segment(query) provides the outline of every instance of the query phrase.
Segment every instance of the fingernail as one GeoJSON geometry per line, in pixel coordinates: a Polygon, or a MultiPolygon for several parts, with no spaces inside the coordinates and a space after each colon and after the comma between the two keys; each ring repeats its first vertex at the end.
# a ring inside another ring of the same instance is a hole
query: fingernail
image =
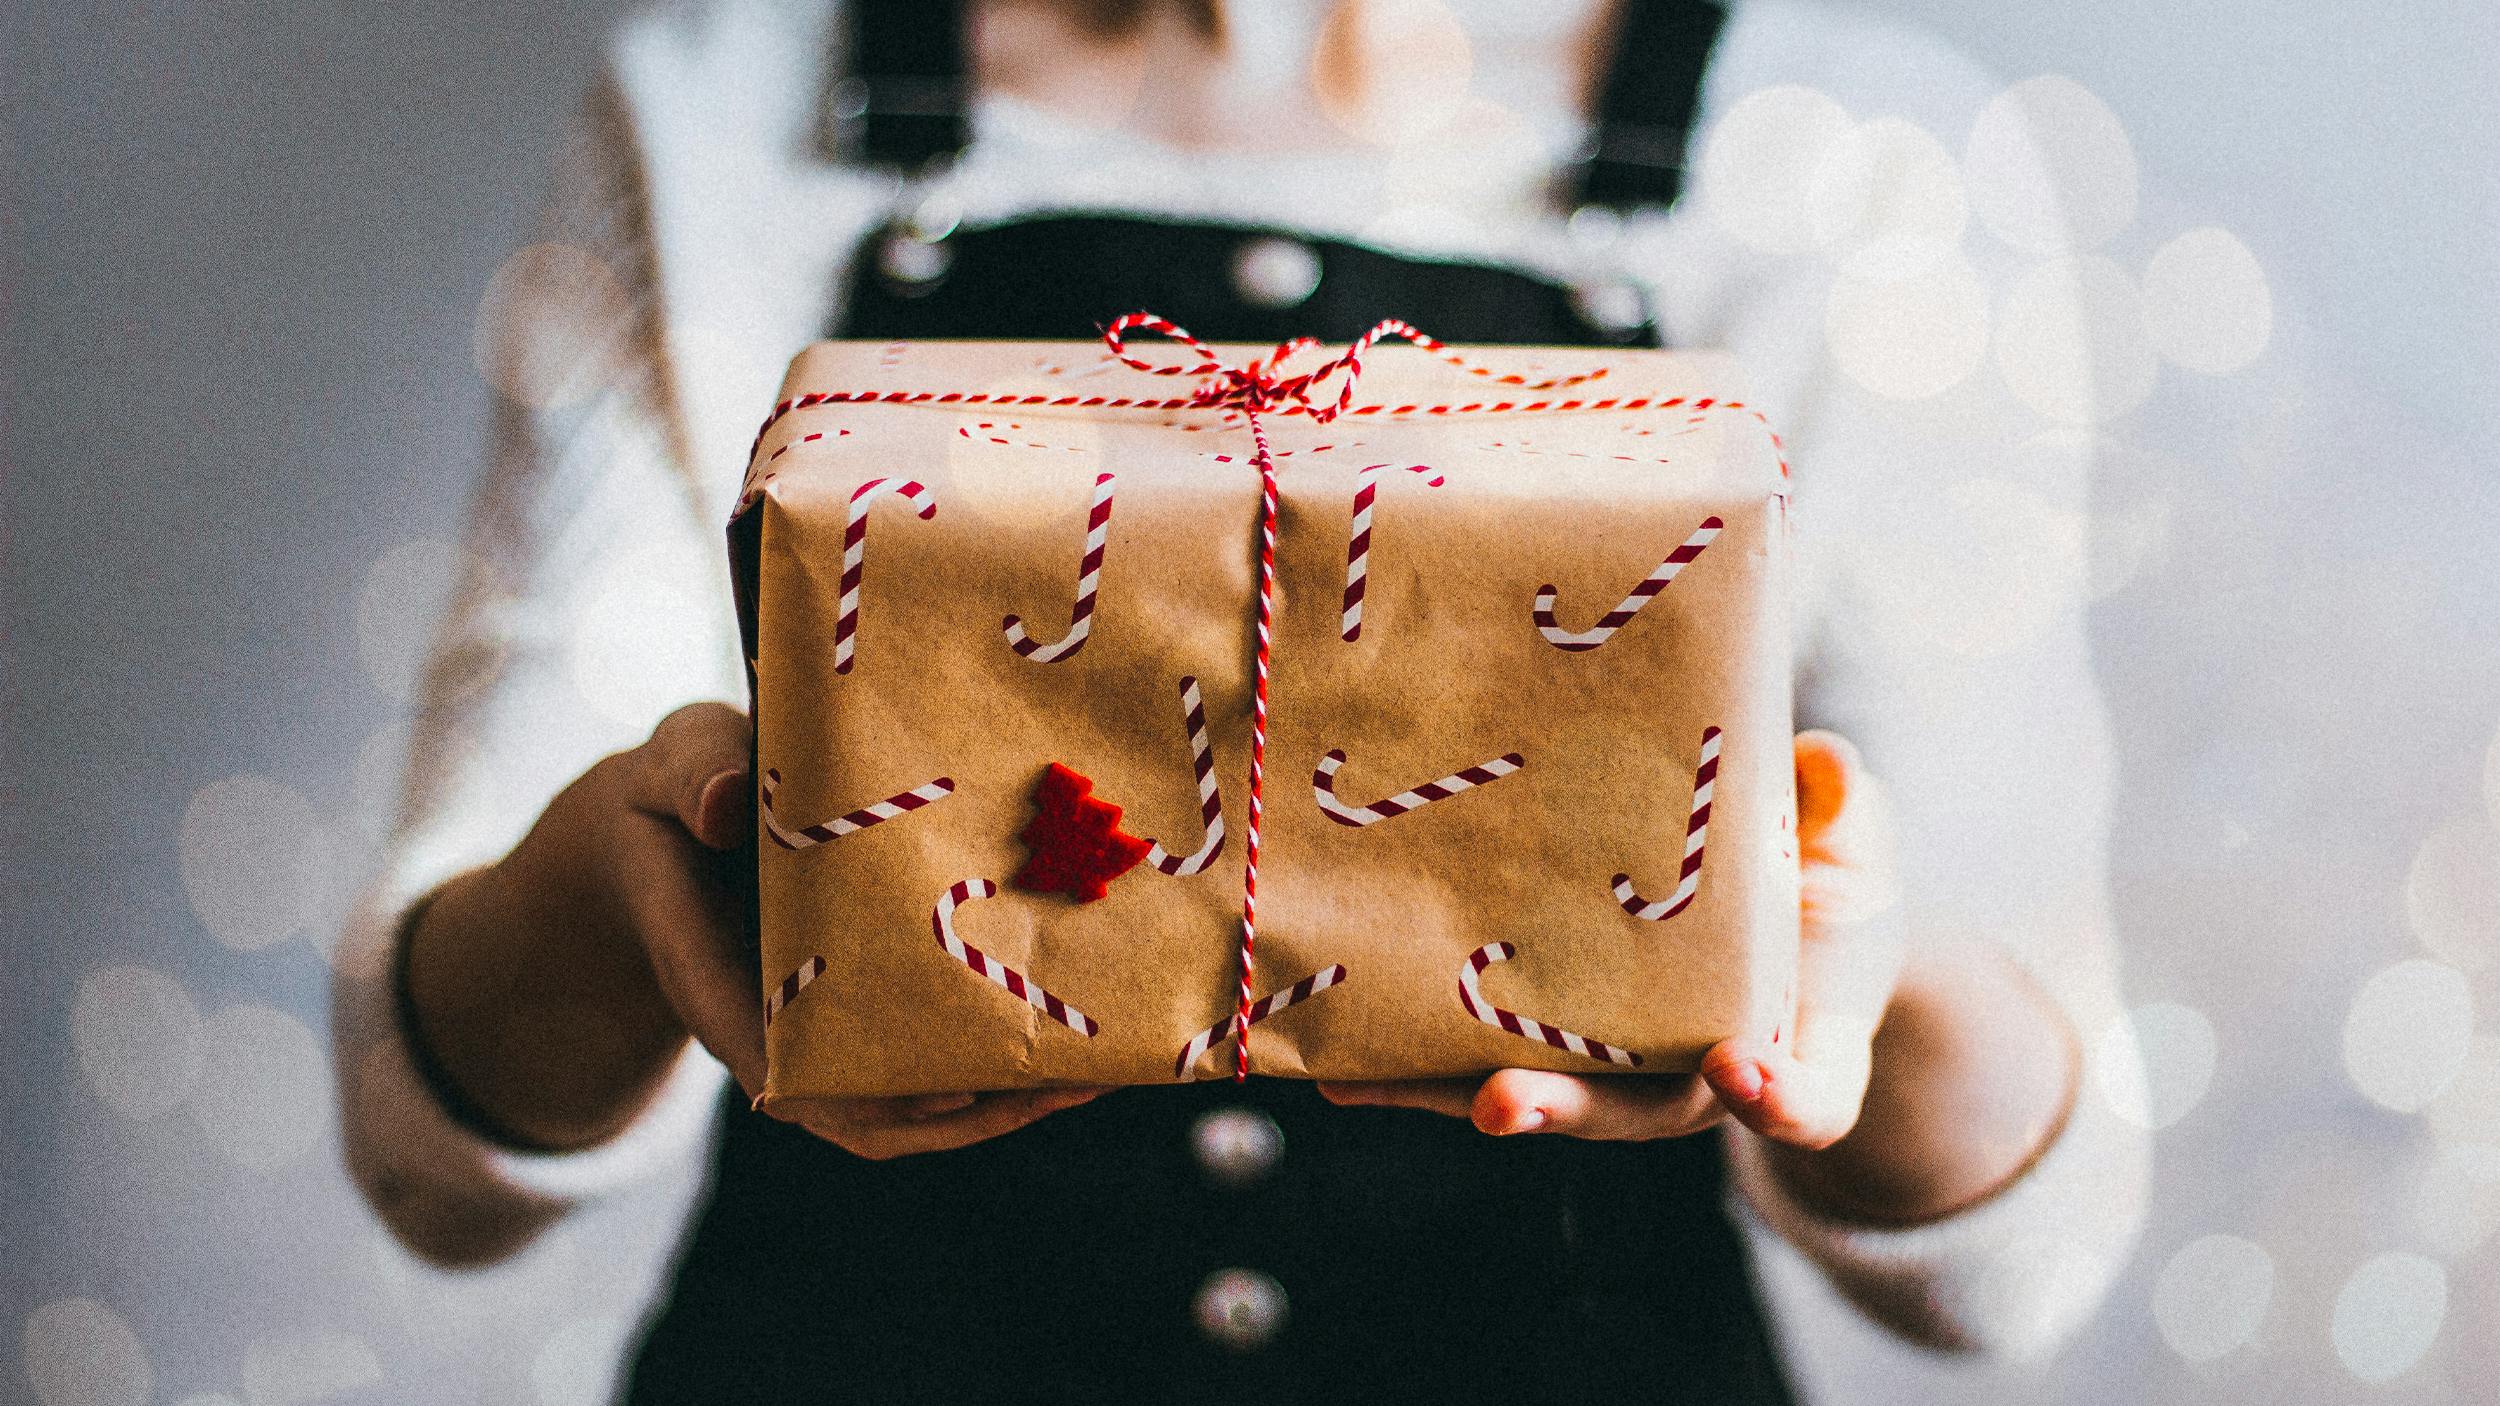
{"type": "Polygon", "coordinates": [[[1726,1092],[1741,1101],[1749,1103],[1759,1100],[1767,1084],[1768,1074],[1766,1066],[1759,1061],[1745,1060],[1734,1064],[1726,1073],[1726,1092]]]}
{"type": "Polygon", "coordinates": [[[1548,1124],[1548,1115],[1543,1109],[1531,1108],[1512,1121],[1510,1125],[1503,1131],[1503,1136],[1536,1132],[1548,1124]]]}

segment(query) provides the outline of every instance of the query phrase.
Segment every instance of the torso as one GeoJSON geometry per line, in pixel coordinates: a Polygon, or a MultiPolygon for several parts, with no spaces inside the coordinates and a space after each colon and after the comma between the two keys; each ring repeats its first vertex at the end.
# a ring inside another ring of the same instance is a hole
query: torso
{"type": "MultiPolygon", "coordinates": [[[[1778,1402],[1789,1400],[1725,1198],[1715,1138],[1630,1145],[1484,1137],[1462,1122],[1409,1111],[1336,1109],[1300,1083],[1128,1089],[958,1153],[872,1164],[731,1102],[711,1196],[634,1373],[633,1402],[832,1400],[1156,1400],[1229,1395],[1266,1402],[1376,1398],[1778,1402]]],[[[1506,269],[1430,263],[1268,229],[1060,215],[965,228],[937,241],[934,277],[897,277],[893,229],[876,232],[854,260],[837,336],[1081,337],[1116,312],[1151,306],[1212,339],[1270,341],[1298,332],[1340,340],[1393,313],[1457,341],[1593,344],[1655,339],[1639,319],[1596,318],[1572,289],[1506,269]],[[1317,279],[1252,277],[1246,252],[1296,249],[1317,279]]]]}

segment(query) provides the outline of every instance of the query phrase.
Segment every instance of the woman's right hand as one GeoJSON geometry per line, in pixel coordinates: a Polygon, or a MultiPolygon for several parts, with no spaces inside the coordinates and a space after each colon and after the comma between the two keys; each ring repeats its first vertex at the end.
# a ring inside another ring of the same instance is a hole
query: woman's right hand
{"type": "MultiPolygon", "coordinates": [[[[505,860],[446,884],[409,933],[407,979],[419,1038],[446,1077],[495,1129],[517,1143],[554,1150],[581,1148],[620,1132],[649,1103],[691,1036],[724,1064],[751,1099],[761,1089],[765,1070],[759,955],[753,942],[754,788],[750,775],[751,727],[745,714],[722,703],[699,703],[670,714],[643,745],[601,760],[561,793],[505,860]]],[[[793,1120],[858,1156],[879,1159],[950,1149],[996,1137],[1105,1091],[1062,1088],[821,1103],[793,1120]]]]}

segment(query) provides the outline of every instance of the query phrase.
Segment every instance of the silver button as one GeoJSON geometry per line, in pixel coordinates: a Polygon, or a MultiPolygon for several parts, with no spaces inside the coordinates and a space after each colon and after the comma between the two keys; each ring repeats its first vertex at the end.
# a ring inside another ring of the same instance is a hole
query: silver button
{"type": "Polygon", "coordinates": [[[951,265],[953,251],[942,241],[920,239],[907,232],[897,231],[881,242],[878,257],[880,271],[891,283],[907,291],[924,291],[945,275],[951,265]]]}
{"type": "Polygon", "coordinates": [[[1574,210],[1566,223],[1566,238],[1574,247],[1588,251],[1601,251],[1615,244],[1622,232],[1622,217],[1613,209],[1598,204],[1585,204],[1574,210]]]}
{"type": "Polygon", "coordinates": [[[1628,334],[1642,326],[1648,319],[1648,304],[1645,296],[1637,286],[1628,282],[1615,281],[1577,285],[1572,291],[1572,301],[1575,309],[1584,320],[1599,331],[1618,336],[1628,334]]]}
{"type": "Polygon", "coordinates": [[[1232,272],[1236,289],[1245,300],[1262,308],[1281,309],[1297,306],[1308,299],[1321,281],[1322,267],[1318,254],[1304,243],[1277,237],[1262,237],[1245,242],[1236,253],[1232,272]]]}
{"type": "Polygon", "coordinates": [[[1272,1170],[1283,1154],[1283,1133],[1272,1117],[1258,1110],[1246,1108],[1224,1108],[1207,1112],[1197,1119],[1191,1130],[1192,1149],[1203,1171],[1212,1181],[1237,1188],[1255,1182],[1272,1170]]]}
{"type": "Polygon", "coordinates": [[[1271,1342],[1283,1328],[1290,1312],[1284,1290],[1274,1279],[1253,1269],[1229,1268],[1213,1272],[1201,1286],[1193,1304],[1193,1314],[1202,1333],[1212,1342],[1242,1353],[1255,1350],[1271,1342]]]}

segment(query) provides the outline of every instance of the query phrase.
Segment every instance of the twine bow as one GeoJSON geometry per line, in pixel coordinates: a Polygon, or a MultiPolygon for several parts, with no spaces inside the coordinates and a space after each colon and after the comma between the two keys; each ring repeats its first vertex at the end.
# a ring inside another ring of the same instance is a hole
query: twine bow
{"type": "Polygon", "coordinates": [[[1225,365],[1213,347],[1169,320],[1147,312],[1121,315],[1103,331],[1110,353],[1124,365],[1158,376],[1201,376],[1201,383],[1184,404],[1192,408],[1217,408],[1240,412],[1250,431],[1261,488],[1260,541],[1252,731],[1237,999],[1232,1028],[1236,1052],[1235,1082],[1247,1080],[1255,966],[1256,892],[1262,830],[1264,765],[1267,735],[1276,575],[1275,554],[1279,505],[1278,478],[1263,419],[1264,414],[1305,414],[1320,424],[1334,420],[1351,406],[1365,352],[1383,336],[1396,336],[1471,374],[1526,389],[1554,389],[1593,379],[1604,371],[1537,382],[1475,366],[1451,352],[1442,343],[1401,320],[1383,319],[1349,344],[1345,351],[1305,373],[1283,377],[1279,368],[1287,360],[1320,344],[1309,336],[1282,342],[1268,355],[1237,366],[1225,365]],[[1189,348],[1199,359],[1193,364],[1153,363],[1129,353],[1124,338],[1134,330],[1160,334],[1189,348]],[[1321,403],[1314,395],[1333,376],[1340,377],[1334,402],[1321,403]]]}

